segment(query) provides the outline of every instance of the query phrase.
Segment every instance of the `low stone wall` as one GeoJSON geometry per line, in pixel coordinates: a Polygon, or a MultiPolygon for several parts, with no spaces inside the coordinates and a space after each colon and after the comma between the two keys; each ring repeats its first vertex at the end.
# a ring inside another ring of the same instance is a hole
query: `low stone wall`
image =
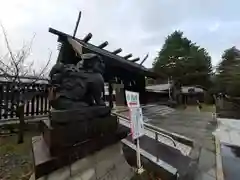
{"type": "Polygon", "coordinates": [[[227,118],[240,119],[240,104],[237,103],[233,101],[230,100],[232,99],[224,98],[218,98],[216,101],[216,112],[218,116],[218,117],[223,118],[227,118]]]}

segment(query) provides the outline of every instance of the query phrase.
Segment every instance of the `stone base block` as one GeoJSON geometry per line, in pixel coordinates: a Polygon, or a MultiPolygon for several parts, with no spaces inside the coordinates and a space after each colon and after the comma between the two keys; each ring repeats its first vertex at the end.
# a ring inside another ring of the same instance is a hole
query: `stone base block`
{"type": "Polygon", "coordinates": [[[66,149],[66,148],[70,148],[76,146],[96,137],[105,136],[111,136],[111,134],[114,134],[118,127],[117,117],[115,116],[106,116],[108,117],[100,118],[96,118],[94,119],[77,122],[65,124],[58,124],[53,127],[49,124],[51,123],[42,122],[43,131],[43,135],[44,139],[48,146],[52,155],[56,155],[60,153],[66,149]]]}
{"type": "Polygon", "coordinates": [[[109,134],[104,136],[100,136],[93,139],[89,139],[89,140],[75,146],[61,150],[61,154],[60,152],[56,153],[57,154],[56,156],[52,156],[48,147],[42,136],[38,136],[33,138],[32,141],[33,157],[34,161],[35,173],[35,177],[38,178],[53,172],[63,167],[71,164],[77,160],[80,159],[84,158],[95,152],[100,151],[105,148],[106,148],[111,145],[126,137],[129,132],[129,130],[123,126],[119,125],[119,127],[115,133],[109,134]]]}

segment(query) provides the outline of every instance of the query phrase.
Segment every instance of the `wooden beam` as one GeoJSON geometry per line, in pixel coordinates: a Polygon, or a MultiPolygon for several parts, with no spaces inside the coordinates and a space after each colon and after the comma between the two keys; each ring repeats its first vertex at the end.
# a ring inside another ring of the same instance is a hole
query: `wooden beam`
{"type": "MultiPolygon", "coordinates": [[[[112,52],[107,51],[109,50],[101,49],[90,43],[89,44],[85,44],[82,39],[75,38],[75,40],[81,44],[87,49],[89,49],[89,50],[112,59],[117,59],[118,62],[119,60],[120,56],[115,56],[116,54],[121,52],[123,50],[120,48],[112,52]]],[[[138,67],[140,66],[133,65],[133,63],[126,61],[126,63],[119,63],[118,65],[125,68],[126,67],[132,67],[136,70],[142,71],[145,75],[149,77],[156,78],[164,75],[162,74],[152,72],[147,69],[143,67],[138,67]]],[[[71,37],[73,36],[65,33],[64,33],[52,28],[49,28],[49,32],[53,34],[58,35],[63,43],[66,42],[67,38],[67,37],[71,37]]]]}
{"type": "Polygon", "coordinates": [[[67,36],[72,37],[69,35],[64,33],[52,28],[49,28],[49,32],[56,35],[61,36],[67,36]]]}
{"type": "Polygon", "coordinates": [[[116,50],[111,53],[113,54],[117,54],[123,51],[122,50],[121,48],[117,49],[116,50]]]}
{"type": "Polygon", "coordinates": [[[92,37],[92,34],[90,33],[86,35],[83,39],[84,42],[88,42],[92,37]]]}
{"type": "Polygon", "coordinates": [[[150,54],[146,54],[146,55],[140,64],[141,65],[146,61],[149,55],[150,54]]]}
{"type": "Polygon", "coordinates": [[[133,56],[131,55],[133,54],[129,54],[123,57],[123,58],[127,59],[133,56]]]}
{"type": "Polygon", "coordinates": [[[141,59],[139,57],[131,60],[129,61],[136,62],[140,60],[141,59]]]}
{"type": "Polygon", "coordinates": [[[98,46],[98,47],[102,49],[103,48],[107,46],[108,45],[108,41],[106,41],[104,42],[98,46]]]}
{"type": "Polygon", "coordinates": [[[75,38],[79,24],[81,17],[81,12],[80,10],[77,21],[76,20],[75,30],[74,28],[73,38],[75,38]]]}

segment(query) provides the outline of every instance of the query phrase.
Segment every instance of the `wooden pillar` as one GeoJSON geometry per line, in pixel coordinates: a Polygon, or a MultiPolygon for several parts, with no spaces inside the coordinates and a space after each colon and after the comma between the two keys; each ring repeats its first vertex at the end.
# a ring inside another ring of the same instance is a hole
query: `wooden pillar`
{"type": "Polygon", "coordinates": [[[105,88],[105,82],[104,85],[102,92],[103,90],[102,94],[103,92],[102,98],[105,103],[106,101],[105,88]]]}
{"type": "Polygon", "coordinates": [[[129,90],[128,83],[124,78],[123,83],[124,89],[123,87],[124,95],[124,104],[127,105],[127,102],[125,97],[126,97],[125,91],[128,90],[129,90]]]}
{"type": "Polygon", "coordinates": [[[146,104],[147,102],[146,98],[145,95],[146,97],[145,84],[145,76],[137,76],[136,79],[136,91],[139,92],[140,103],[142,104],[146,104]]]}
{"type": "Polygon", "coordinates": [[[4,95],[4,91],[3,86],[4,85],[0,84],[0,121],[3,117],[2,116],[3,111],[1,110],[3,109],[2,105],[4,98],[3,93],[4,95]]]}
{"type": "Polygon", "coordinates": [[[113,96],[112,98],[113,94],[113,90],[112,83],[110,80],[108,83],[109,99],[109,105],[112,109],[113,107],[113,96]]]}
{"type": "Polygon", "coordinates": [[[124,90],[124,85],[121,83],[116,83],[115,85],[114,83],[115,97],[115,102],[117,106],[124,106],[125,104],[125,99],[124,101],[125,97],[124,90]]]}

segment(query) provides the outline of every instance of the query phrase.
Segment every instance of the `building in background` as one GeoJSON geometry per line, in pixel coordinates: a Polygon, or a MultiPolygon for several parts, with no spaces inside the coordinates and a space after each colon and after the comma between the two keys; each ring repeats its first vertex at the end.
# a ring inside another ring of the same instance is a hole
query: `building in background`
{"type": "Polygon", "coordinates": [[[158,84],[146,86],[146,89],[148,97],[151,102],[161,102],[174,101],[179,104],[195,104],[198,102],[196,101],[203,102],[204,102],[205,96],[205,91],[203,88],[196,86],[183,86],[179,89],[171,83],[166,83],[164,84],[158,84]]]}

